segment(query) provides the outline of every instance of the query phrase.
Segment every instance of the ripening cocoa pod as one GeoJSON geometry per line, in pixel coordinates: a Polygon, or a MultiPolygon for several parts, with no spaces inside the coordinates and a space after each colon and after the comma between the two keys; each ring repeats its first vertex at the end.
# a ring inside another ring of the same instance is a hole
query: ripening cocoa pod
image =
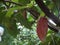
{"type": "Polygon", "coordinates": [[[37,34],[40,40],[43,41],[44,41],[47,33],[48,27],[48,22],[47,18],[43,17],[39,18],[39,20],[37,22],[37,34]]]}

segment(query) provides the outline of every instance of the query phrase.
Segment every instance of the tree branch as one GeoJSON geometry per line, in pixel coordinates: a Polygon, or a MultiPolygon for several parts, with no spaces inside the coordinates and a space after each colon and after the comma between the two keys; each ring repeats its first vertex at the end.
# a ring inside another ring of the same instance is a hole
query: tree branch
{"type": "Polygon", "coordinates": [[[56,24],[60,26],[60,19],[57,17],[51,12],[50,11],[47,6],[43,3],[43,0],[35,0],[38,5],[41,9],[46,15],[47,16],[55,22],[56,24]]]}

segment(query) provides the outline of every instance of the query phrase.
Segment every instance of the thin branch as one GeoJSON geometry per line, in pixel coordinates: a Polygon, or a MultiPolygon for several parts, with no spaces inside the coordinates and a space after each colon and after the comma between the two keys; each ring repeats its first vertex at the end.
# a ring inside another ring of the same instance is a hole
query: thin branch
{"type": "Polygon", "coordinates": [[[26,10],[31,13],[34,17],[35,19],[39,19],[38,18],[40,15],[40,13],[39,13],[35,10],[31,8],[26,10]]]}

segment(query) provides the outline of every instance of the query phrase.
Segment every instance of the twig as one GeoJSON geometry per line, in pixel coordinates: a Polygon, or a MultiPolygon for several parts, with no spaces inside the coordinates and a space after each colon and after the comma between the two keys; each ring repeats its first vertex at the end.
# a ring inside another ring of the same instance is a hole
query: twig
{"type": "Polygon", "coordinates": [[[38,18],[40,15],[40,13],[39,13],[35,10],[31,8],[26,10],[31,13],[34,17],[35,19],[39,19],[38,18]]]}

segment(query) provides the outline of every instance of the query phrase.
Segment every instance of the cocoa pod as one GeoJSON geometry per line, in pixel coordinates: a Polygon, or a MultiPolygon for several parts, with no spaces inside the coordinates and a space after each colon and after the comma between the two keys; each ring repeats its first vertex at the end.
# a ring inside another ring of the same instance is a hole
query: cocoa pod
{"type": "Polygon", "coordinates": [[[36,31],[38,36],[41,41],[44,41],[45,38],[47,33],[48,27],[48,22],[47,18],[43,17],[39,18],[39,20],[37,22],[37,31],[36,31]]]}

